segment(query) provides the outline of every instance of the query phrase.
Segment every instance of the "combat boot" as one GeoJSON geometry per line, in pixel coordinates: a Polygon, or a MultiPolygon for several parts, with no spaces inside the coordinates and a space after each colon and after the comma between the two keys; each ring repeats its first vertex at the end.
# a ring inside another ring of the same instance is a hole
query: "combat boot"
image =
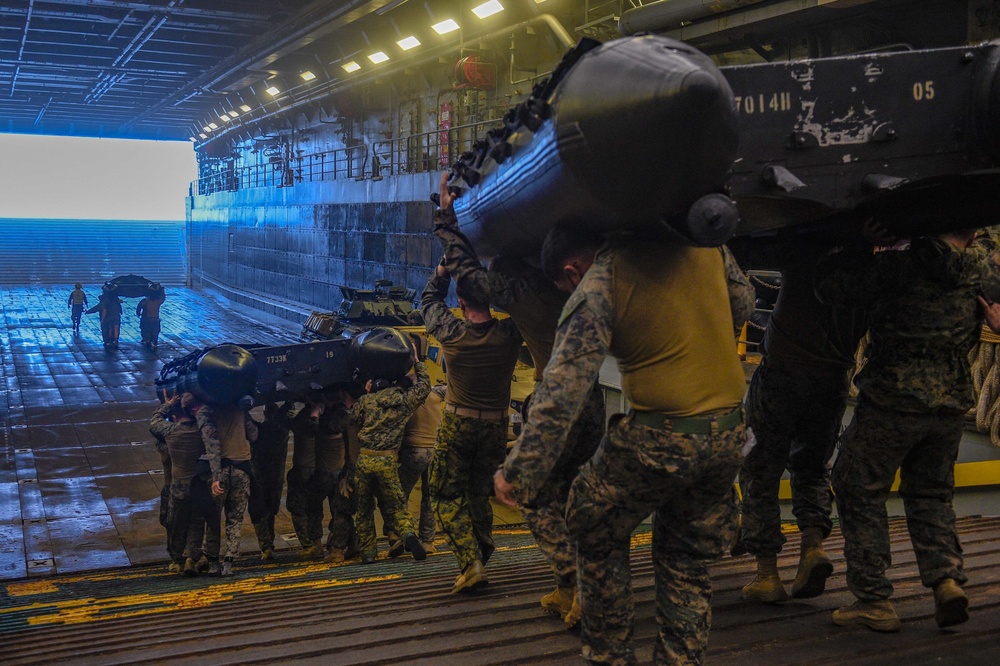
{"type": "Polygon", "coordinates": [[[300,559],[309,560],[323,558],[325,555],[325,550],[322,544],[318,543],[315,543],[303,549],[300,555],[300,559]]]}
{"type": "Polygon", "coordinates": [[[746,600],[754,600],[770,604],[786,601],[788,597],[783,587],[777,568],[777,559],[776,555],[766,556],[757,556],[757,573],[754,580],[742,588],[742,597],[746,600]]]}
{"type": "Polygon", "coordinates": [[[181,564],[177,562],[172,562],[168,568],[168,573],[181,573],[181,564]]]}
{"type": "Polygon", "coordinates": [[[488,575],[481,561],[475,560],[466,567],[457,579],[452,591],[453,593],[466,592],[473,592],[489,584],[488,575]]]}
{"type": "Polygon", "coordinates": [[[261,552],[260,559],[265,561],[274,559],[274,553],[272,548],[264,548],[261,552]]]}
{"type": "Polygon", "coordinates": [[[210,571],[210,562],[207,556],[202,554],[195,564],[197,573],[204,573],[210,571]]]}
{"type": "Polygon", "coordinates": [[[397,537],[396,539],[391,541],[390,544],[387,555],[390,558],[396,558],[400,556],[405,552],[406,548],[405,542],[397,537]]]}
{"type": "Polygon", "coordinates": [[[404,542],[405,550],[411,553],[415,561],[421,561],[426,560],[427,555],[419,539],[415,535],[411,534],[405,538],[404,542]]]}
{"type": "Polygon", "coordinates": [[[333,548],[326,557],[324,561],[328,563],[340,563],[345,561],[345,553],[343,549],[333,548]]]}
{"type": "Polygon", "coordinates": [[[185,576],[192,577],[197,576],[199,572],[196,561],[192,558],[188,557],[185,561],[182,572],[185,576]]]}
{"type": "Polygon", "coordinates": [[[218,576],[221,574],[221,570],[220,563],[216,560],[209,562],[208,573],[209,576],[218,576]]]}
{"type": "Polygon", "coordinates": [[[222,577],[233,577],[232,562],[229,560],[225,560],[222,564],[220,575],[222,577]]]}
{"type": "Polygon", "coordinates": [[[963,623],[969,619],[968,610],[969,601],[965,593],[954,579],[946,578],[934,586],[935,619],[938,626],[943,628],[963,623]]]}
{"type": "Polygon", "coordinates": [[[850,606],[843,607],[833,612],[832,617],[835,624],[839,626],[854,626],[859,625],[864,626],[874,631],[889,633],[901,631],[901,623],[893,607],[892,603],[888,600],[881,600],[869,602],[858,600],[850,606]]]}
{"type": "Polygon", "coordinates": [[[571,611],[573,604],[576,586],[557,586],[553,591],[543,596],[540,601],[542,608],[546,611],[559,614],[561,618],[565,619],[567,614],[571,611]]]}
{"type": "Polygon", "coordinates": [[[420,542],[426,554],[433,554],[437,551],[432,541],[426,542],[420,542]]]}
{"type": "Polygon", "coordinates": [[[567,629],[573,629],[580,621],[582,617],[582,608],[579,602],[579,595],[575,590],[574,592],[571,609],[563,618],[564,622],[566,625],[567,629]]]}
{"type": "Polygon", "coordinates": [[[833,568],[832,562],[822,547],[822,530],[818,528],[806,528],[802,533],[800,559],[796,576],[791,589],[793,598],[813,598],[824,592],[826,579],[832,574],[833,568]]]}

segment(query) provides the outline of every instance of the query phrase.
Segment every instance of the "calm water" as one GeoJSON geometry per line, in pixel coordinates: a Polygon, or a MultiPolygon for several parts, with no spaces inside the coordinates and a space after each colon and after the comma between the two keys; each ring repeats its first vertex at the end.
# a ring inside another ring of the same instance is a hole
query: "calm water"
{"type": "Polygon", "coordinates": [[[184,282],[186,274],[185,221],[45,219],[0,218],[0,284],[102,283],[115,276],[134,273],[159,282],[176,284],[184,282]]]}

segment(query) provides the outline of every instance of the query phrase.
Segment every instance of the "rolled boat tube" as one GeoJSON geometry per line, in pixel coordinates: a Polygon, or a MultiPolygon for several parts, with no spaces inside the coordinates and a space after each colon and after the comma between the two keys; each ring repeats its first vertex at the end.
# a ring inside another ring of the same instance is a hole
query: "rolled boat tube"
{"type": "Polygon", "coordinates": [[[557,224],[600,233],[628,230],[654,234],[661,233],[665,224],[698,244],[719,245],[727,239],[732,229],[717,230],[699,240],[698,229],[689,229],[688,209],[703,196],[720,192],[739,146],[739,124],[732,91],[724,77],[707,56],[680,41],[652,35],[641,35],[599,44],[583,40],[553,74],[552,79],[538,85],[528,100],[508,114],[503,133],[482,141],[454,165],[449,183],[460,195],[453,205],[460,227],[482,256],[508,255],[536,258],[546,233],[557,224]]]}

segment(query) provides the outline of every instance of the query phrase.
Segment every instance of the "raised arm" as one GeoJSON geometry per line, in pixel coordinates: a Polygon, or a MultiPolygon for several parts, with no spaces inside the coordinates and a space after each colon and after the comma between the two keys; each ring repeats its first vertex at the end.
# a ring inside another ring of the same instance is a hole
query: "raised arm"
{"type": "Polygon", "coordinates": [[[200,408],[196,414],[196,422],[200,431],[212,474],[213,484],[221,481],[222,476],[221,459],[221,442],[218,436],[213,410],[207,405],[200,408]]]}
{"type": "Polygon", "coordinates": [[[157,440],[156,445],[158,450],[160,447],[160,442],[165,442],[166,437],[172,431],[174,424],[166,420],[166,416],[174,403],[178,399],[175,397],[159,406],[151,418],[149,430],[157,440]]]}
{"type": "Polygon", "coordinates": [[[521,504],[532,505],[565,447],[568,431],[582,411],[610,346],[614,316],[611,297],[612,290],[610,253],[601,253],[567,302],[558,326],[552,356],[546,368],[542,383],[534,395],[524,430],[505,461],[495,480],[499,499],[508,503],[515,494],[521,504]],[[512,484],[513,492],[502,493],[503,484],[512,484]]]}
{"type": "Polygon", "coordinates": [[[451,312],[445,302],[450,282],[449,274],[441,266],[428,281],[421,295],[421,313],[427,331],[441,342],[447,342],[455,339],[460,336],[463,330],[463,322],[451,312]]]}

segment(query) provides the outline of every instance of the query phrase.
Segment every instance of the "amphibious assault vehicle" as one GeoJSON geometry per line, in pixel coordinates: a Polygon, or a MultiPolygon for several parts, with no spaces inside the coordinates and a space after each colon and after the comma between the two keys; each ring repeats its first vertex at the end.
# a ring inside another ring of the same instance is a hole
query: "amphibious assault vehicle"
{"type": "MultiPolygon", "coordinates": [[[[434,385],[446,383],[446,369],[440,343],[427,333],[418,310],[414,305],[416,290],[394,285],[391,280],[376,280],[373,289],[356,289],[340,285],[341,294],[345,297],[337,310],[332,312],[314,312],[306,319],[301,335],[301,339],[319,341],[343,339],[358,335],[375,327],[391,326],[408,336],[426,359],[431,381],[434,385]]],[[[533,367],[526,348],[522,348],[522,353],[511,378],[511,439],[520,433],[521,408],[528,400],[534,386],[533,367]]],[[[496,313],[498,317],[506,317],[501,313],[496,313]]]]}

